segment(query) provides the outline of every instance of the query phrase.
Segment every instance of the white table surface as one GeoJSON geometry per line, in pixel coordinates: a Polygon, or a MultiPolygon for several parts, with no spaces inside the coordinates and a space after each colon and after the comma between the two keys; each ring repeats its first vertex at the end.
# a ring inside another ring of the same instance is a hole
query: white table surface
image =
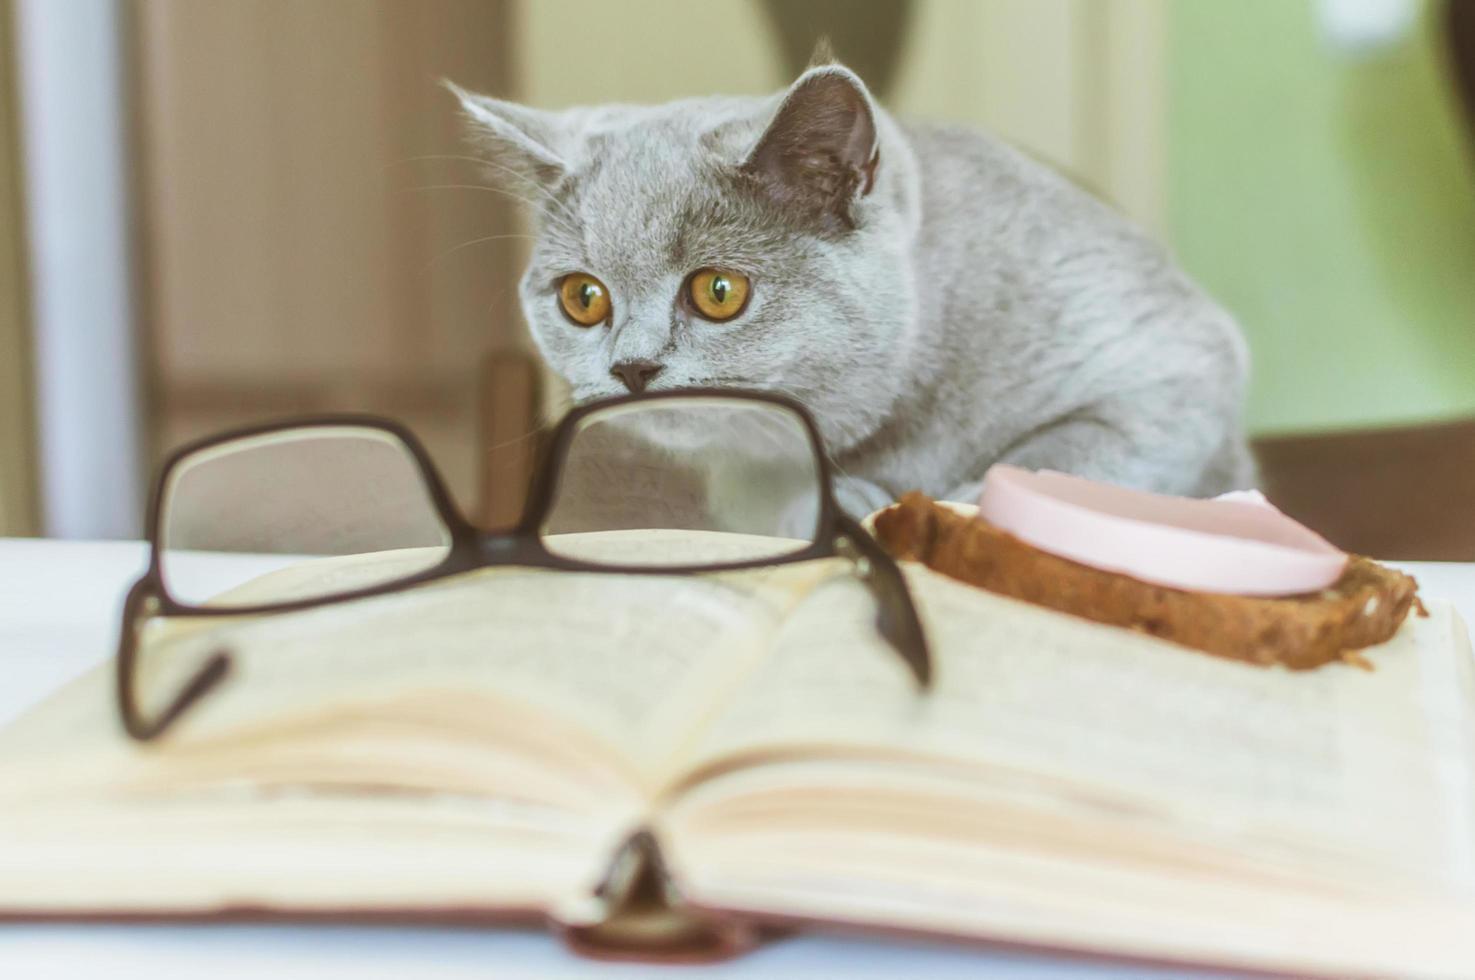
{"type": "MultiPolygon", "coordinates": [[[[188,926],[0,925],[0,978],[90,978],[166,980],[173,977],[224,980],[247,977],[298,978],[434,978],[640,976],[767,977],[783,976],[1084,978],[1205,977],[1221,975],[1088,962],[1020,952],[970,950],[942,945],[807,936],[778,942],[734,962],[702,967],[653,969],[643,965],[619,966],[578,960],[542,932],[500,929],[387,928],[362,926],[208,925],[188,926]]],[[[130,542],[90,543],[0,539],[0,726],[77,674],[112,655],[123,592],[145,563],[145,546],[130,542]]],[[[1423,596],[1454,601],[1467,622],[1475,621],[1475,564],[1408,563],[1403,566],[1419,577],[1423,596]]]]}

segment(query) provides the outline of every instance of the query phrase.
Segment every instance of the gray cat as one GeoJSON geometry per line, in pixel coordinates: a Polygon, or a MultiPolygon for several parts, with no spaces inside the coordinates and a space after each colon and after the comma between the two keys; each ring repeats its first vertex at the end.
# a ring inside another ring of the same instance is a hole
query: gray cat
{"type": "Polygon", "coordinates": [[[1158,246],[1072,182],[994,138],[969,129],[898,121],[874,103],[861,79],[839,64],[809,68],[785,93],[769,98],[699,98],[655,106],[606,105],[551,113],[454,89],[493,174],[539,207],[538,233],[520,289],[522,308],[542,354],[579,401],[647,388],[729,386],[787,392],[813,410],[837,467],[840,501],[863,514],[914,488],[945,499],[975,500],[984,471],[996,461],[1059,470],[1160,492],[1207,495],[1250,485],[1255,473],[1239,426],[1248,354],[1233,319],[1192,284],[1158,246]]]}

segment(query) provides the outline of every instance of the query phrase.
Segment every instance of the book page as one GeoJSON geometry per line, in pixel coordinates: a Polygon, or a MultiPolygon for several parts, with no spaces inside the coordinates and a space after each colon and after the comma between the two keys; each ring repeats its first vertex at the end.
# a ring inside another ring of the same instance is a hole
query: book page
{"type": "Polygon", "coordinates": [[[862,587],[839,579],[814,593],[784,625],[775,655],[762,664],[693,751],[690,780],[768,759],[865,756],[901,771],[927,763],[952,767],[953,776],[1035,787],[1054,782],[1054,793],[1101,805],[1133,807],[1165,819],[1337,856],[1377,856],[1415,871],[1449,876],[1468,885],[1472,878],[1471,729],[1467,639],[1457,615],[1440,605],[1429,620],[1412,618],[1391,642],[1366,652],[1374,671],[1338,664],[1305,673],[1265,668],[1216,658],[1138,634],[1061,615],[987,593],[908,563],[906,570],[932,643],[937,681],[932,693],[917,694],[896,658],[869,626],[870,598],[862,587]]]}
{"type": "MultiPolygon", "coordinates": [[[[604,767],[635,789],[656,782],[663,767],[738,679],[771,649],[771,637],[787,610],[828,571],[823,562],[741,572],[678,576],[567,572],[508,567],[486,569],[394,594],[291,613],[235,618],[156,621],[144,631],[138,691],[147,714],[157,713],[212,655],[223,650],[231,659],[227,680],[180,720],[160,745],[204,757],[214,752],[227,769],[227,754],[284,733],[316,728],[331,736],[329,720],[436,731],[443,742],[464,741],[466,754],[485,753],[487,741],[513,743],[550,766],[604,767]]],[[[110,664],[24,717],[0,737],[0,760],[29,760],[43,768],[66,756],[136,750],[123,740],[112,701],[110,664]]],[[[274,573],[233,591],[236,602],[351,587],[366,575],[382,581],[386,555],[313,561],[274,573]]],[[[623,560],[639,553],[742,555],[751,543],[734,534],[696,541],[690,532],[615,532],[592,548],[623,560]]]]}

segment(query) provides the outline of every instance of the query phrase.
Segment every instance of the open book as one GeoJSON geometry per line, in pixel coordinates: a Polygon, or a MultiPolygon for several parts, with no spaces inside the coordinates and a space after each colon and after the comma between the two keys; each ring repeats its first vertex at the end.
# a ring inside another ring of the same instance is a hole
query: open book
{"type": "MultiPolygon", "coordinates": [[[[108,667],[81,678],[0,734],[0,917],[267,916],[551,922],[579,947],[615,955],[699,955],[732,950],[771,928],[791,925],[913,933],[1304,974],[1475,975],[1475,756],[1470,646],[1460,618],[1439,601],[1368,655],[1373,671],[1337,664],[1301,674],[1225,661],[988,594],[914,566],[905,569],[934,645],[936,689],[923,695],[873,628],[872,597],[839,560],[695,577],[597,575],[500,568],[356,603],[264,618],[160,623],[144,638],[145,698],[165,700],[196,663],[224,645],[235,655],[232,677],[156,744],[125,741],[113,711],[108,667]]],[[[359,558],[315,561],[270,573],[272,593],[354,573],[359,558]]],[[[610,550],[712,548],[712,535],[607,531],[610,550]]]]}

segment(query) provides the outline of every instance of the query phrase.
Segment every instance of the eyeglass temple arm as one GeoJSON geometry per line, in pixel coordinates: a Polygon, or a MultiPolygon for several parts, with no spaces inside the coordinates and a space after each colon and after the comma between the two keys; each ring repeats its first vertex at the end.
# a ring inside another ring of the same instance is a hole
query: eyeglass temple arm
{"type": "Polygon", "coordinates": [[[214,652],[155,720],[151,721],[144,718],[138,707],[134,686],[138,645],[141,622],[157,614],[157,600],[147,579],[142,579],[131,589],[125,601],[122,630],[117,660],[117,696],[124,727],[130,737],[140,741],[149,741],[158,737],[191,707],[219,684],[230,671],[230,655],[222,650],[214,652]]]}
{"type": "Polygon", "coordinates": [[[876,625],[879,632],[895,649],[913,673],[919,688],[929,690],[932,683],[932,661],[928,642],[902,572],[893,559],[873,536],[851,517],[843,514],[838,519],[839,540],[837,544],[841,553],[855,562],[857,573],[873,593],[878,607],[876,625]]]}

